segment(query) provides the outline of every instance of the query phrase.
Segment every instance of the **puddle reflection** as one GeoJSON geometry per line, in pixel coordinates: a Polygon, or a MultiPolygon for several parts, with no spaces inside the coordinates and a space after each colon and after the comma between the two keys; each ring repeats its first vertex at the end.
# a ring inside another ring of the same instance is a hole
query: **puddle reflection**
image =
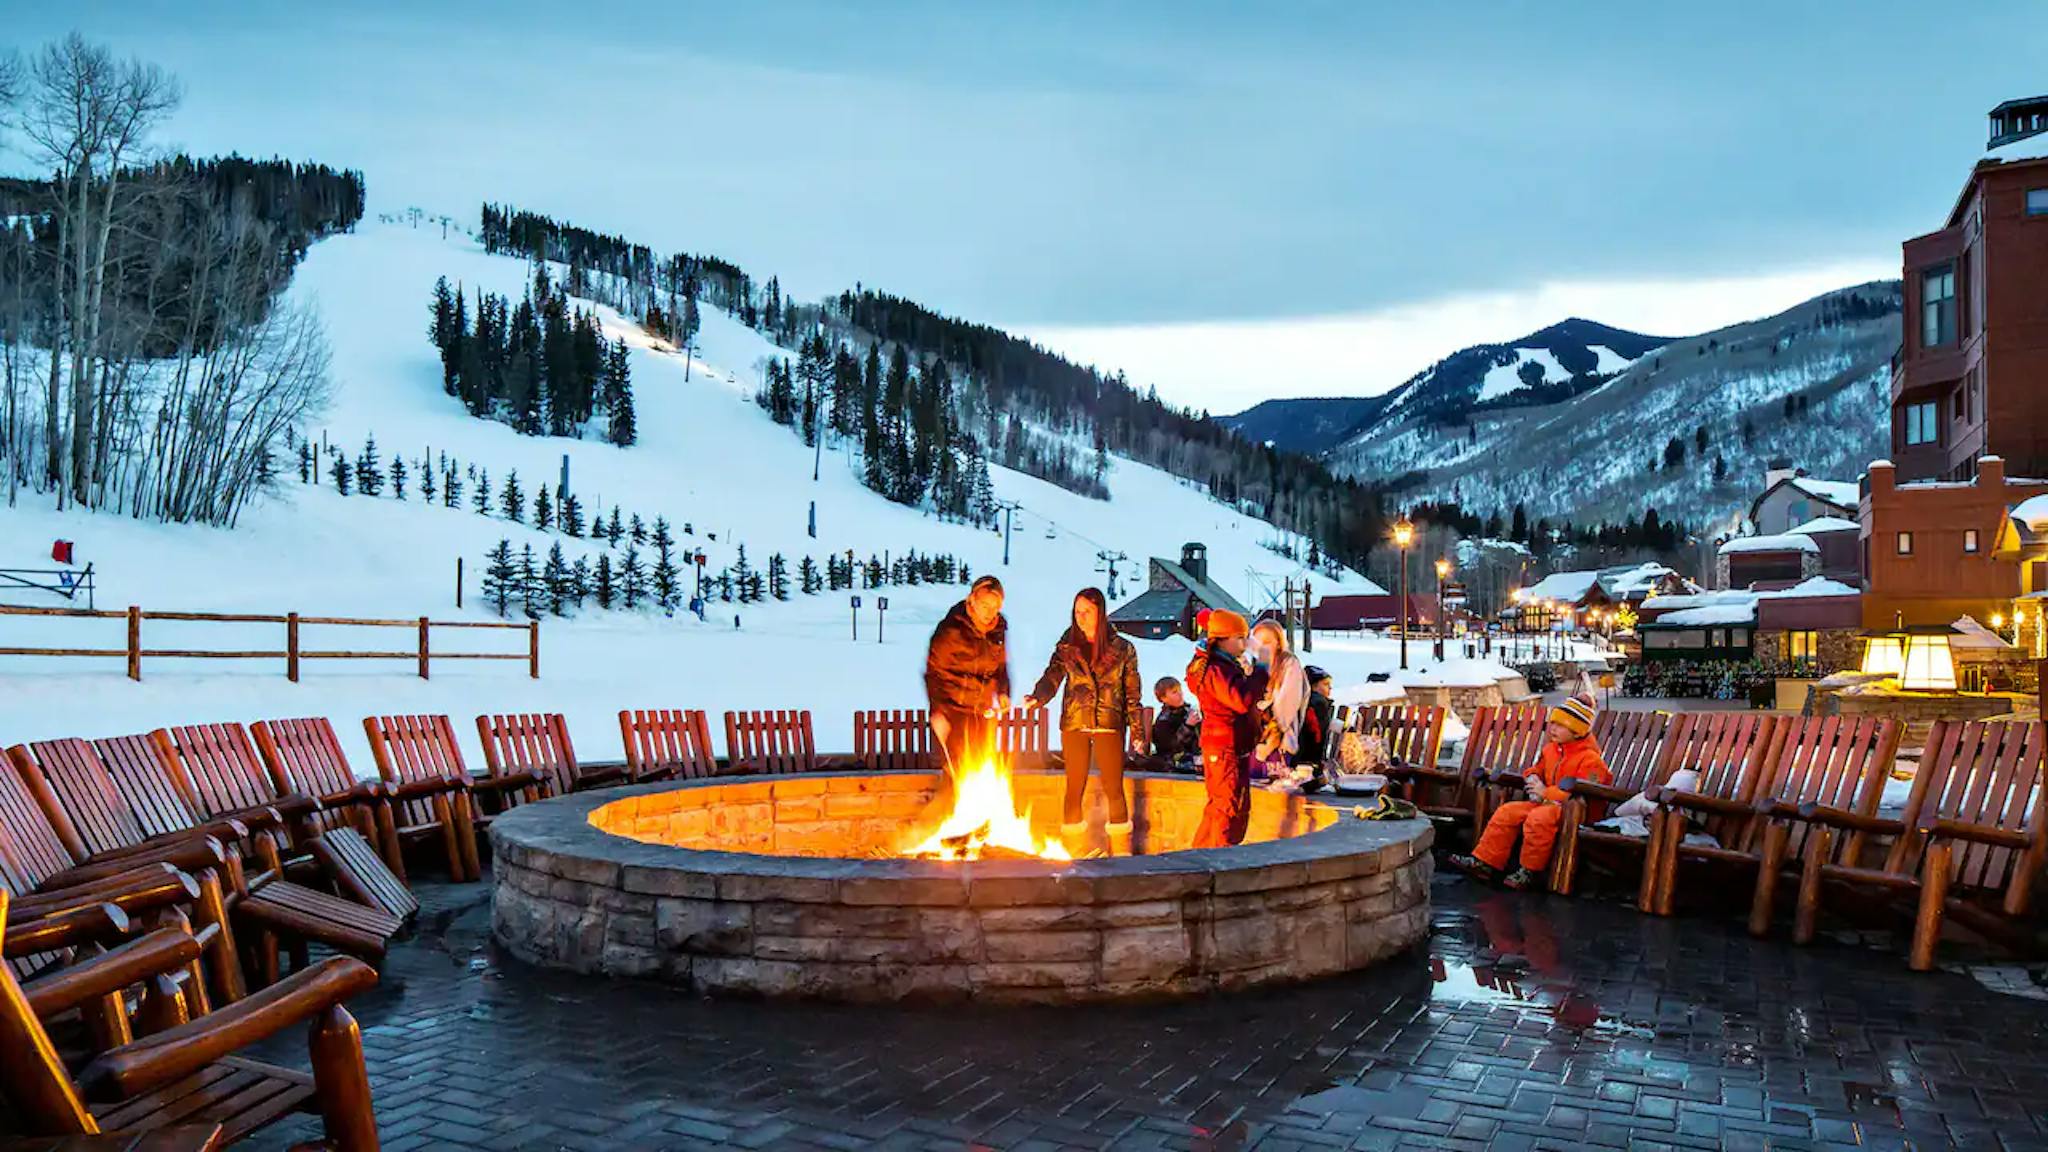
{"type": "Polygon", "coordinates": [[[1556,929],[1538,903],[1491,894],[1474,905],[1490,959],[1469,963],[1431,956],[1431,1001],[1448,1004],[1478,1004],[1517,1008],[1532,1016],[1546,1016],[1573,1032],[1622,1037],[1653,1038],[1653,1031],[1604,1012],[1595,997],[1576,986],[1571,973],[1561,961],[1556,929]]]}

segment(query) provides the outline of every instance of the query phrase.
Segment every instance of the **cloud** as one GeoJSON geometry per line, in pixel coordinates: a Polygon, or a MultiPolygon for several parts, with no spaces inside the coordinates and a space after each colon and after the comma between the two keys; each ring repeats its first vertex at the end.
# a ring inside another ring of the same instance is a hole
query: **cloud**
{"type": "Polygon", "coordinates": [[[1061,354],[1111,373],[1121,369],[1136,386],[1153,385],[1170,402],[1225,415],[1275,397],[1372,395],[1389,390],[1453,351],[1473,344],[1510,341],[1574,315],[1649,334],[1683,337],[1771,315],[1828,291],[1899,274],[1897,266],[1871,261],[1749,276],[1678,280],[1557,281],[1518,291],[1459,295],[1367,312],[1268,320],[1029,328],[1023,333],[1061,354]]]}

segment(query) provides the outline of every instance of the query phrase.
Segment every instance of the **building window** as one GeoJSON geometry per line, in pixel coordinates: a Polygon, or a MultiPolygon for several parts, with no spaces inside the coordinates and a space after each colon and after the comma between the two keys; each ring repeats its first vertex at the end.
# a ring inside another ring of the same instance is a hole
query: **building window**
{"type": "Polygon", "coordinates": [[[1969,529],[1964,531],[1964,545],[1963,549],[1965,553],[1973,554],[1979,552],[1979,535],[1977,530],[1969,529]]]}
{"type": "Polygon", "coordinates": [[[1789,631],[1781,634],[1780,643],[1780,658],[1789,661],[1817,659],[1817,646],[1818,640],[1816,631],[1789,631]]]}
{"type": "Polygon", "coordinates": [[[1937,442],[1939,432],[1935,401],[1926,401],[1906,406],[1904,413],[1904,440],[1908,446],[1937,442]]]}
{"type": "Polygon", "coordinates": [[[1903,556],[1913,554],[1913,543],[1912,532],[1902,532],[1897,533],[1897,554],[1903,556]]]}
{"type": "Polygon", "coordinates": [[[1950,264],[1923,272],[1922,291],[1922,347],[1938,347],[1952,342],[1956,335],[1955,267],[1950,264]]]}
{"type": "Polygon", "coordinates": [[[2025,208],[2027,216],[2041,216],[2048,215],[2048,188],[2028,189],[2026,195],[2025,208]]]}
{"type": "Polygon", "coordinates": [[[1715,648],[1726,647],[1726,640],[1724,631],[1720,629],[1712,629],[1709,634],[1709,645],[1715,648]]]}

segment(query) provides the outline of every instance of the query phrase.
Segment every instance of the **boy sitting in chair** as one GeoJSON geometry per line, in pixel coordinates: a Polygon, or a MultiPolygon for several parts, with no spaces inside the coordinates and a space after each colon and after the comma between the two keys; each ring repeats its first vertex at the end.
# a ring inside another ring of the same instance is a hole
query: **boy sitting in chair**
{"type": "Polygon", "coordinates": [[[1520,891],[1540,884],[1551,860],[1567,794],[1558,786],[1569,777],[1605,785],[1611,777],[1592,732],[1596,703],[1588,693],[1570,697],[1547,714],[1546,738],[1536,763],[1525,776],[1526,799],[1502,804],[1492,815],[1471,854],[1451,856],[1450,865],[1481,879],[1492,879],[1507,870],[1518,833],[1521,839],[1519,866],[1502,881],[1510,889],[1520,891]]]}

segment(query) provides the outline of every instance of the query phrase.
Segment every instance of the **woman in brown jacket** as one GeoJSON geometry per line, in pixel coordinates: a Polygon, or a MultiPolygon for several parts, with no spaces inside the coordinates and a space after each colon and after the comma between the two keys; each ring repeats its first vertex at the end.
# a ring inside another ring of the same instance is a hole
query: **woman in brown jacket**
{"type": "Polygon", "coordinates": [[[1133,644],[1110,628],[1104,595],[1096,588],[1085,588],[1074,599],[1071,624],[1056,645],[1048,665],[1024,704],[1028,710],[1044,706],[1065,681],[1059,725],[1066,783],[1063,810],[1063,837],[1072,851],[1085,834],[1084,797],[1090,768],[1099,776],[1108,814],[1107,832],[1112,853],[1129,853],[1132,827],[1123,780],[1125,749],[1144,739],[1143,704],[1137,657],[1133,644]]]}

